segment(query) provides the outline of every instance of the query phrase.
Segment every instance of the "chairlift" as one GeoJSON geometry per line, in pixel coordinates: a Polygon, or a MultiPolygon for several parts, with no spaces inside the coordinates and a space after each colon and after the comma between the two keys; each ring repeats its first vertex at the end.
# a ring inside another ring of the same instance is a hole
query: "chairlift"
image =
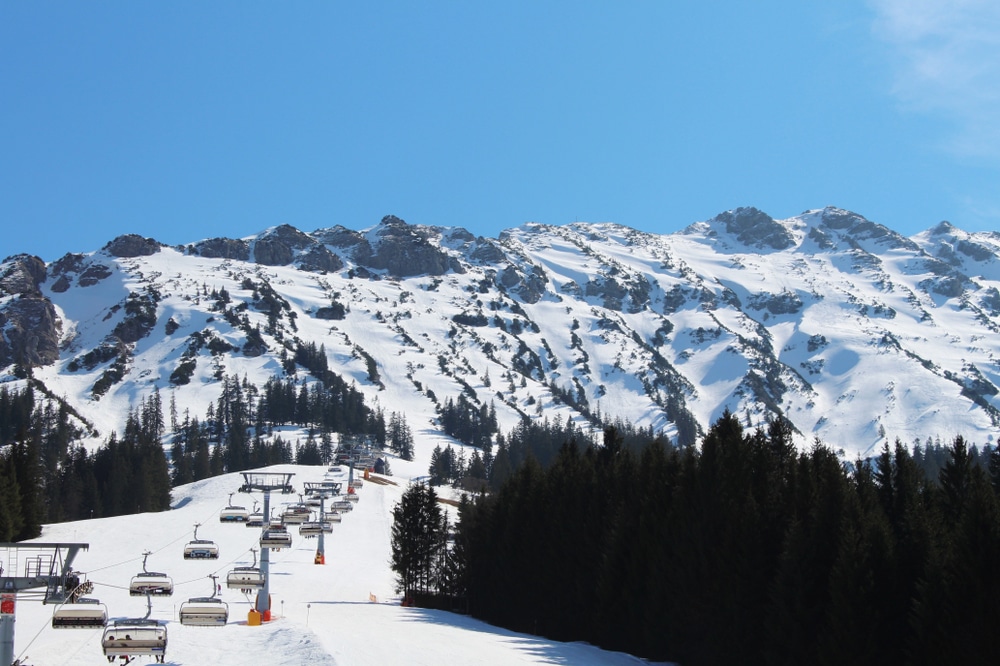
{"type": "Polygon", "coordinates": [[[257,566],[256,549],[250,549],[254,556],[254,564],[248,567],[236,567],[227,574],[227,587],[231,589],[238,589],[242,592],[249,593],[254,590],[258,590],[264,587],[265,578],[263,573],[257,566]]]}
{"type": "Polygon", "coordinates": [[[327,534],[332,532],[332,524],[328,521],[313,521],[301,524],[298,531],[300,535],[308,538],[317,536],[322,533],[327,534]]]}
{"type": "Polygon", "coordinates": [[[330,511],[324,511],[321,519],[323,522],[338,523],[342,522],[342,514],[335,510],[330,511]]]}
{"type": "Polygon", "coordinates": [[[93,628],[107,626],[108,615],[106,606],[97,599],[80,597],[74,601],[68,601],[60,606],[54,611],[51,622],[53,628],[93,628]]]}
{"type": "Polygon", "coordinates": [[[143,572],[136,574],[131,580],[128,593],[132,596],[143,596],[148,594],[155,596],[168,596],[172,595],[173,589],[173,583],[171,578],[164,573],[154,572],[148,572],[146,565],[147,559],[151,552],[146,550],[143,554],[143,572]]]}
{"type": "Polygon", "coordinates": [[[179,613],[179,618],[182,625],[193,626],[224,626],[228,620],[228,605],[216,596],[218,588],[217,576],[213,574],[208,577],[212,579],[212,595],[208,597],[195,597],[182,604],[179,613]]]}
{"type": "Polygon", "coordinates": [[[184,559],[217,559],[219,556],[219,550],[214,541],[197,538],[197,531],[201,524],[195,524],[194,529],[194,536],[193,540],[187,543],[184,548],[183,555],[184,559]]]}
{"type": "Polygon", "coordinates": [[[308,521],[311,514],[311,508],[303,503],[288,506],[282,514],[282,521],[286,524],[301,524],[308,521]]]}
{"type": "Polygon", "coordinates": [[[224,508],[220,513],[220,522],[246,522],[249,517],[249,513],[244,506],[233,505],[232,500],[233,493],[229,493],[229,505],[224,508]]]}
{"type": "Polygon", "coordinates": [[[354,507],[354,503],[349,500],[345,499],[339,499],[333,501],[331,507],[334,510],[343,512],[346,511],[352,511],[354,507]]]}
{"type": "Polygon", "coordinates": [[[265,517],[262,511],[258,510],[259,503],[254,499],[254,505],[253,512],[248,515],[248,518],[245,524],[248,527],[261,527],[264,525],[265,517]]]}
{"type": "Polygon", "coordinates": [[[269,548],[277,550],[283,548],[291,548],[291,536],[283,525],[278,526],[272,525],[263,531],[259,543],[262,548],[269,548]]]}
{"type": "Polygon", "coordinates": [[[147,612],[144,618],[117,620],[105,628],[102,637],[102,649],[110,664],[117,658],[127,664],[139,656],[153,656],[158,663],[164,663],[167,640],[167,626],[151,618],[151,598],[147,594],[147,612]]]}

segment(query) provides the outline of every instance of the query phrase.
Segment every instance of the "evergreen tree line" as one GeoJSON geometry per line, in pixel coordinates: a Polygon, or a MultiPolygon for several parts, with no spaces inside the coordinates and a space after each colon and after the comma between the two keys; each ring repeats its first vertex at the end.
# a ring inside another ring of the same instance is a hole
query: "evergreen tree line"
{"type": "Polygon", "coordinates": [[[171,487],[167,460],[160,442],[164,424],[159,395],[155,393],[129,412],[123,437],[113,433],[94,451],[89,453],[77,443],[82,433],[68,418],[68,408],[51,400],[37,401],[31,385],[20,391],[10,391],[4,386],[0,390],[0,541],[16,541],[40,536],[42,524],[95,517],[104,517],[143,511],[159,511],[169,508],[171,487]]]}
{"type": "Polygon", "coordinates": [[[490,446],[494,435],[499,431],[495,408],[493,404],[477,407],[467,399],[463,392],[456,400],[449,398],[439,410],[439,421],[445,433],[464,443],[474,447],[483,448],[490,446]]]}
{"type": "MultiPolygon", "coordinates": [[[[454,546],[424,559],[435,564],[418,582],[433,581],[437,593],[461,599],[474,616],[504,627],[685,664],[869,664],[1000,663],[1000,647],[990,631],[1000,613],[1000,456],[991,449],[985,466],[977,464],[961,436],[954,440],[936,478],[929,477],[902,443],[886,446],[877,458],[846,465],[822,444],[802,453],[793,446],[789,426],[780,420],[750,432],[728,412],[710,428],[700,447],[675,447],[654,438],[639,450],[627,445],[615,428],[607,428],[602,447],[567,439],[545,467],[528,455],[497,492],[462,503],[454,546]]],[[[401,589],[418,584],[403,578],[401,589]]]]}
{"type": "Polygon", "coordinates": [[[174,486],[215,475],[282,463],[329,464],[333,458],[332,432],[340,432],[344,437],[363,436],[385,444],[386,428],[383,415],[366,407],[359,391],[336,382],[332,390],[322,381],[300,383],[291,378],[270,377],[260,390],[245,378],[226,375],[221,380],[222,390],[217,401],[209,405],[202,421],[185,413],[183,419],[174,425],[171,445],[174,486]],[[279,436],[273,436],[273,428],[291,425],[310,428],[306,443],[296,447],[279,436]]]}
{"type": "MultiPolygon", "coordinates": [[[[171,487],[224,473],[282,463],[328,464],[334,459],[332,432],[358,434],[383,444],[386,435],[383,415],[366,407],[361,393],[324,371],[316,357],[308,357],[324,380],[300,384],[292,379],[270,378],[261,389],[233,376],[221,376],[222,392],[201,419],[186,412],[180,419],[172,400],[168,422],[158,390],[128,413],[123,436],[112,433],[99,448],[89,453],[79,442],[85,434],[72,417],[72,410],[63,402],[38,396],[31,384],[19,391],[0,386],[0,541],[20,540],[38,536],[44,523],[169,509],[171,487]],[[291,424],[310,428],[305,444],[297,446],[272,433],[274,427],[291,424]],[[171,455],[169,465],[162,446],[168,441],[171,455]]],[[[401,415],[396,424],[398,433],[410,433],[401,415]]],[[[412,433],[406,445],[412,457],[412,433]]]]}

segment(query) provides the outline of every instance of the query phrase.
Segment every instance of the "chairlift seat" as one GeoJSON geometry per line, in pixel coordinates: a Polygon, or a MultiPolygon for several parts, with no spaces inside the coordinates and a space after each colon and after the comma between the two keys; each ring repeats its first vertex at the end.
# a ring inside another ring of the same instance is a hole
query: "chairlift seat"
{"type": "Polygon", "coordinates": [[[219,550],[217,545],[211,540],[198,539],[192,541],[185,545],[184,550],[184,559],[217,559],[219,556],[219,550]]]}
{"type": "Polygon", "coordinates": [[[228,573],[227,578],[227,587],[231,589],[248,590],[260,589],[264,587],[264,576],[260,569],[255,567],[237,567],[228,573]]]}
{"type": "Polygon", "coordinates": [[[220,513],[220,522],[246,522],[249,517],[249,513],[245,507],[239,506],[226,506],[220,513]]]}
{"type": "Polygon", "coordinates": [[[93,628],[106,626],[108,618],[106,606],[96,599],[80,598],[74,603],[65,604],[55,610],[51,622],[53,628],[93,628]]]}
{"type": "Polygon", "coordinates": [[[168,596],[172,595],[173,589],[172,579],[164,573],[150,572],[143,572],[134,576],[131,580],[128,593],[132,596],[144,596],[147,594],[154,596],[168,596]]]}
{"type": "Polygon", "coordinates": [[[228,604],[214,597],[195,597],[182,604],[179,613],[179,618],[182,625],[199,626],[224,626],[228,620],[228,604]]]}
{"type": "Polygon", "coordinates": [[[110,626],[106,627],[102,636],[102,648],[105,656],[111,661],[116,657],[128,659],[138,656],[152,656],[162,663],[164,658],[167,641],[167,628],[156,620],[144,619],[117,620],[110,626]]]}
{"type": "Polygon", "coordinates": [[[264,531],[260,539],[260,546],[274,549],[287,548],[291,547],[291,536],[285,531],[281,532],[271,529],[264,531]]]}
{"type": "Polygon", "coordinates": [[[245,524],[248,527],[262,527],[264,523],[264,514],[259,512],[249,514],[249,515],[245,524]]]}

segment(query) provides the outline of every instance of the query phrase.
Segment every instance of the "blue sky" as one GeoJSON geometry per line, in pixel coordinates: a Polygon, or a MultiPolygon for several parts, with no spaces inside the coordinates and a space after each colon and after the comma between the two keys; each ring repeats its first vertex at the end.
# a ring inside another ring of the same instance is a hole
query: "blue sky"
{"type": "Polygon", "coordinates": [[[26,251],[51,261],[68,251],[92,251],[120,233],[139,233],[173,245],[216,236],[241,237],[284,222],[307,231],[339,224],[356,229],[369,228],[390,212],[412,223],[462,226],[487,237],[526,222],[613,221],[646,231],[668,233],[736,206],[753,205],[778,218],[831,204],[851,209],[909,236],[946,219],[967,230],[1000,230],[1000,5],[979,0],[875,0],[643,2],[467,2],[228,2],[3,2],[0,8],[0,256],[26,251]]]}

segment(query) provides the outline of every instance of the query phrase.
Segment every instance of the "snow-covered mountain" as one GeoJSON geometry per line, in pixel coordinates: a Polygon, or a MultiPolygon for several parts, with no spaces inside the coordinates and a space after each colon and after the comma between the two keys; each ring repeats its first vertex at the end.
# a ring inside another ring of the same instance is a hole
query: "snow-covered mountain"
{"type": "Polygon", "coordinates": [[[262,383],[268,376],[301,370],[288,361],[299,343],[322,344],[330,369],[357,387],[373,408],[404,413],[416,437],[418,458],[448,440],[437,423],[438,408],[461,393],[476,405],[494,405],[503,431],[524,417],[572,418],[582,424],[621,419],[690,443],[727,409],[754,425],[776,414],[789,419],[804,445],[817,438],[851,458],[898,438],[907,443],[963,434],[970,443],[988,444],[999,422],[1000,233],[966,233],[944,222],[909,239],[845,209],[826,208],[779,221],[754,208],[739,208],[669,235],[650,234],[614,224],[524,225],[487,240],[459,228],[412,226],[391,215],[364,232],[338,226],[306,233],[285,224],[243,239],[208,239],[175,248],[136,236],[117,237],[98,251],[67,255],[49,264],[25,255],[9,256],[0,267],[0,365],[10,382],[29,369],[52,395],[64,398],[102,436],[122,427],[128,408],[154,387],[196,416],[218,395],[223,372],[262,383]]]}

